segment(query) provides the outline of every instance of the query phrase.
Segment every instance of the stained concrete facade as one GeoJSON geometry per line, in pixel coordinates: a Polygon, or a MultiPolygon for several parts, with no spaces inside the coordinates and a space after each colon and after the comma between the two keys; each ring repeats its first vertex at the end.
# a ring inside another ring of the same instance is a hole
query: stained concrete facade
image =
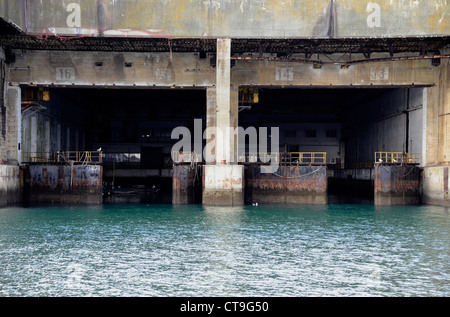
{"type": "MultiPolygon", "coordinates": [[[[186,87],[204,89],[206,94],[206,126],[224,129],[238,127],[238,87],[327,88],[400,88],[384,100],[371,100],[368,116],[391,116],[364,128],[364,142],[352,149],[351,140],[361,132],[349,132],[347,151],[364,154],[354,162],[368,160],[374,151],[422,151],[423,193],[425,203],[447,205],[447,166],[450,161],[450,134],[448,118],[450,101],[448,30],[449,26],[449,8],[444,1],[358,1],[348,0],[314,1],[305,0],[287,1],[159,1],[155,0],[131,1],[16,1],[0,0],[0,17],[18,29],[18,33],[3,40],[0,51],[1,81],[1,163],[16,168],[20,163],[21,139],[31,138],[27,149],[37,149],[37,117],[23,120],[21,110],[21,89],[26,86],[53,87],[159,89],[182,89],[186,87]],[[156,43],[161,39],[165,40],[164,49],[149,51],[118,49],[122,40],[130,37],[156,43]],[[192,45],[189,50],[171,51],[174,39],[197,40],[214,40],[214,50],[205,52],[192,45]],[[356,52],[341,52],[344,46],[359,38],[388,43],[372,53],[369,44],[356,52]],[[333,39],[340,52],[313,55],[315,44],[333,39]],[[265,39],[277,40],[252,46],[253,51],[233,51],[233,43],[250,45],[242,39],[256,40],[265,39]],[[406,48],[398,52],[393,48],[418,38],[424,38],[422,46],[416,43],[413,50],[406,48]],[[442,36],[442,45],[427,52],[426,41],[438,36],[442,36]],[[308,47],[288,46],[296,39],[309,39],[308,47]],[[279,58],[276,46],[280,43],[289,58],[279,58]],[[96,49],[88,49],[87,42],[96,40],[96,49]],[[21,41],[18,36],[39,36],[21,41]]],[[[214,159],[204,166],[203,201],[207,204],[243,204],[245,179],[243,166],[236,163],[232,136],[226,133],[224,138],[215,140],[214,159]]],[[[15,189],[20,180],[14,171],[12,176],[15,189]]],[[[51,142],[45,141],[41,144],[44,150],[52,148],[51,142]]],[[[44,123],[43,135],[53,130],[44,123]]],[[[62,129],[59,136],[71,131],[62,129]]]]}
{"type": "Polygon", "coordinates": [[[61,36],[75,35],[117,37],[138,36],[142,37],[187,38],[211,37],[252,38],[339,37],[370,37],[436,35],[448,33],[448,7],[446,1],[414,1],[386,0],[370,1],[348,0],[293,0],[289,1],[269,0],[256,0],[252,1],[228,0],[195,1],[189,0],[168,1],[156,0],[124,1],[94,0],[56,0],[38,1],[16,0],[0,0],[0,15],[12,21],[28,33],[42,36],[54,34],[61,36]]]}

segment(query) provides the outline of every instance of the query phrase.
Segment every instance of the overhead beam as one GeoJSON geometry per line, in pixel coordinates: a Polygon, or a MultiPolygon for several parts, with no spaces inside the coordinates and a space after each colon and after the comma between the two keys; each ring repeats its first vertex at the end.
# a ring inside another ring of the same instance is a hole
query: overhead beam
{"type": "MultiPolygon", "coordinates": [[[[13,50],[15,61],[9,65],[8,80],[11,84],[98,87],[129,87],[134,88],[169,87],[211,87],[216,85],[216,68],[210,64],[210,60],[201,58],[196,53],[138,53],[94,52],[32,51],[13,50]]],[[[324,64],[319,68],[312,63],[254,60],[236,60],[230,74],[231,86],[284,86],[288,87],[305,86],[323,86],[328,87],[351,86],[432,86],[438,83],[438,67],[433,66],[430,59],[419,59],[390,61],[381,59],[376,61],[357,64],[324,64]]],[[[331,60],[337,60],[341,54],[330,55],[331,60]]]]}

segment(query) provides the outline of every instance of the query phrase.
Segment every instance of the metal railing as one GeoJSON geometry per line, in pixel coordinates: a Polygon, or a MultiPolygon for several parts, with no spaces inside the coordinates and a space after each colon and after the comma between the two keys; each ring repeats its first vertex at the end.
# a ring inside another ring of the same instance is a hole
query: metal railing
{"type": "Polygon", "coordinates": [[[77,163],[84,163],[95,164],[102,163],[102,153],[104,152],[98,151],[59,151],[55,152],[22,152],[22,163],[68,163],[72,162],[77,163]]]}
{"type": "Polygon", "coordinates": [[[264,152],[266,153],[248,153],[240,155],[238,161],[240,163],[255,163],[260,162],[262,163],[273,162],[277,163],[280,162],[280,153],[276,152],[274,153],[268,152],[264,152]]]}
{"type": "Polygon", "coordinates": [[[403,164],[420,164],[421,162],[421,154],[417,153],[395,152],[375,152],[375,163],[385,163],[394,164],[398,163],[403,164]]]}
{"type": "Polygon", "coordinates": [[[255,162],[276,162],[282,164],[294,165],[307,164],[326,164],[327,156],[327,152],[278,152],[274,153],[250,153],[242,156],[239,162],[246,162],[250,163],[255,162]]]}
{"type": "Polygon", "coordinates": [[[289,152],[287,153],[280,153],[281,163],[285,162],[289,164],[326,164],[326,157],[327,153],[325,152],[289,152]]]}
{"type": "MultiPolygon", "coordinates": [[[[238,156],[238,163],[262,163],[273,162],[281,164],[297,165],[302,164],[319,164],[323,165],[326,164],[326,152],[276,152],[272,153],[246,153],[238,156]]],[[[200,162],[200,157],[196,156],[191,152],[172,152],[172,157],[173,161],[178,163],[183,162],[200,162]]]]}

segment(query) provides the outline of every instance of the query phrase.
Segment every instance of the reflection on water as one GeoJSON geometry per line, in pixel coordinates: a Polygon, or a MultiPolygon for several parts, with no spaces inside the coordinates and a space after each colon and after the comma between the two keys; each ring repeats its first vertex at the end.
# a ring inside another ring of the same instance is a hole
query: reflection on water
{"type": "Polygon", "coordinates": [[[0,208],[0,296],[336,296],[450,296],[450,214],[447,208],[425,206],[389,207],[376,207],[370,205],[278,206],[209,207],[198,205],[177,206],[169,205],[124,204],[90,207],[0,208]]]}

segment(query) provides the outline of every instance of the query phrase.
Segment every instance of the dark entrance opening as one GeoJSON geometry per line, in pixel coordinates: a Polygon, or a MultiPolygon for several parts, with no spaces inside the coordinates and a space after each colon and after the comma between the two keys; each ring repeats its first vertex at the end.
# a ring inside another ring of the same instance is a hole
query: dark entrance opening
{"type": "Polygon", "coordinates": [[[45,91],[46,99],[35,100],[36,110],[27,112],[23,117],[23,132],[22,153],[37,152],[45,152],[54,153],[60,151],[96,151],[101,149],[102,153],[104,202],[172,203],[172,170],[171,149],[176,140],[171,140],[171,132],[176,127],[183,126],[193,131],[193,119],[205,119],[206,107],[206,93],[204,89],[171,89],[49,88],[23,87],[23,101],[27,100],[26,95],[30,90],[45,91]]]}
{"type": "Polygon", "coordinates": [[[239,124],[244,127],[279,127],[280,144],[280,152],[291,152],[293,157],[299,153],[326,153],[326,161],[328,180],[328,203],[374,203],[374,165],[376,152],[393,153],[414,153],[419,162],[422,151],[423,88],[328,88],[324,89],[274,88],[261,87],[252,91],[257,93],[257,103],[243,100],[240,105],[239,124]]]}

